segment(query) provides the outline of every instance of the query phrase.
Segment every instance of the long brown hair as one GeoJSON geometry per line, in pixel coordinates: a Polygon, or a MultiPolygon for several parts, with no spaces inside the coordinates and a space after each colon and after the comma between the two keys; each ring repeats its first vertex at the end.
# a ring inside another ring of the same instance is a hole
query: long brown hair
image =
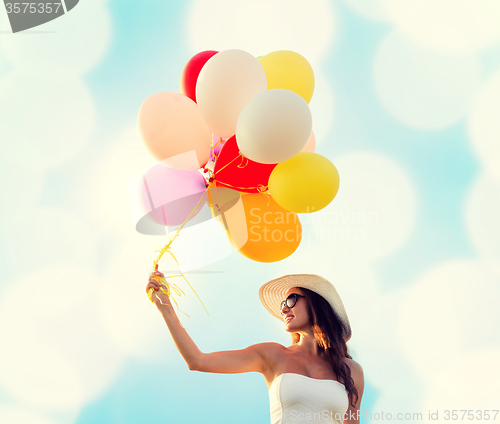
{"type": "MultiPolygon", "coordinates": [[[[352,359],[348,352],[347,345],[342,334],[342,323],[336,315],[331,306],[322,296],[306,288],[298,287],[305,292],[308,312],[315,337],[319,347],[330,363],[340,382],[343,383],[349,393],[350,403],[354,408],[358,398],[358,393],[354,385],[350,369],[343,359],[346,357],[352,359]]],[[[292,333],[292,340],[295,345],[300,339],[300,333],[292,333]]]]}

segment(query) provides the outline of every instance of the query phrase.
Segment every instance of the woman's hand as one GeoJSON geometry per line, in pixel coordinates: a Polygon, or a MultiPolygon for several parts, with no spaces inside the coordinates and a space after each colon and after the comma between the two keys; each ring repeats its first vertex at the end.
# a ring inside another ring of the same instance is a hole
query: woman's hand
{"type": "Polygon", "coordinates": [[[158,271],[150,272],[150,277],[148,283],[146,287],[147,294],[151,288],[153,289],[152,296],[153,301],[157,307],[162,304],[167,305],[171,305],[170,299],[168,295],[164,294],[160,289],[160,283],[152,277],[157,276],[164,277],[164,274],[158,271]]]}

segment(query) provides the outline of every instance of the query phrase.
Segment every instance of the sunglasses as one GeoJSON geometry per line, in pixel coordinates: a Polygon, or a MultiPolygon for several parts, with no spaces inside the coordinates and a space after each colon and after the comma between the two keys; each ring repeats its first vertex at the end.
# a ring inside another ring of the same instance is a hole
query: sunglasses
{"type": "Polygon", "coordinates": [[[286,305],[288,309],[290,309],[294,307],[299,297],[306,297],[300,294],[292,293],[285,300],[281,302],[280,309],[281,315],[284,315],[282,311],[283,307],[286,305]]]}

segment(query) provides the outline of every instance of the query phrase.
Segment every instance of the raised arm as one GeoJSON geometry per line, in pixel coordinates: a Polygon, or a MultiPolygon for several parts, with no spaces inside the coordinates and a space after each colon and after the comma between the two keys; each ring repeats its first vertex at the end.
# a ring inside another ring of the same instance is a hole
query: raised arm
{"type": "Polygon", "coordinates": [[[232,373],[259,372],[263,374],[270,368],[271,360],[271,353],[275,343],[259,343],[240,350],[221,351],[209,353],[202,353],[199,357],[193,369],[198,371],[218,373],[232,373]]]}
{"type": "MultiPolygon", "coordinates": [[[[259,372],[263,373],[270,367],[272,353],[278,344],[274,343],[262,343],[250,346],[244,349],[206,353],[202,352],[195,343],[181,324],[173,307],[168,296],[159,291],[159,283],[150,277],[146,290],[153,288],[153,299],[158,309],[162,315],[166,323],[175,344],[188,366],[189,370],[218,373],[228,373],[259,372]]],[[[160,272],[156,275],[163,275],[160,272]]]]}

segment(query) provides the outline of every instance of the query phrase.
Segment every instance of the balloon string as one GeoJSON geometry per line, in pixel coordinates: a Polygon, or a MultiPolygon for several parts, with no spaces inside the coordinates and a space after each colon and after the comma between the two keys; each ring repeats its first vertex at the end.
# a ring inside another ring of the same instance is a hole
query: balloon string
{"type": "Polygon", "coordinates": [[[237,156],[236,156],[229,162],[221,168],[219,169],[215,172],[212,174],[214,175],[220,172],[236,160],[241,157],[242,158],[243,158],[243,154],[242,156],[241,153],[237,156]]]}
{"type": "Polygon", "coordinates": [[[248,158],[247,158],[240,153],[240,155],[242,159],[240,164],[236,166],[239,168],[243,168],[247,166],[248,162],[248,158]]]}
{"type": "MultiPolygon", "coordinates": [[[[213,160],[214,164],[217,160],[219,156],[217,153],[216,155],[214,149],[220,144],[224,144],[222,137],[214,144],[213,135],[212,133],[212,141],[210,149],[211,154],[213,158],[213,160]]],[[[205,169],[207,169],[206,167],[205,169]]]]}
{"type": "Polygon", "coordinates": [[[240,153],[236,156],[229,162],[215,172],[209,169],[206,170],[209,174],[209,181],[211,182],[215,181],[220,184],[232,189],[241,190],[256,190],[261,193],[269,191],[267,186],[260,184],[257,186],[246,187],[236,186],[225,182],[217,178],[216,179],[216,175],[228,166],[241,157],[241,162],[236,166],[241,169],[248,165],[248,159],[240,153]]]}
{"type": "Polygon", "coordinates": [[[249,187],[245,187],[235,186],[217,179],[215,179],[216,182],[229,188],[232,188],[238,190],[256,190],[260,193],[266,193],[268,190],[268,186],[266,186],[261,184],[257,186],[249,187]]]}
{"type": "Polygon", "coordinates": [[[218,155],[215,154],[214,149],[218,146],[216,145],[222,144],[223,138],[222,140],[222,136],[215,144],[211,146],[211,150],[212,156],[216,159],[218,159],[218,155]]]}
{"type": "MultiPolygon", "coordinates": [[[[155,251],[159,253],[153,263],[154,270],[157,271],[158,267],[158,262],[166,251],[172,257],[179,267],[179,262],[171,250],[171,246],[174,240],[178,237],[180,232],[184,226],[186,224],[196,211],[209,190],[208,185],[194,208],[186,219],[169,240],[167,244],[162,249],[155,251]]],[[[166,277],[154,276],[152,278],[159,282],[161,291],[168,296],[169,296],[172,290],[179,297],[185,293],[176,285],[168,282],[166,277]]],[[[182,272],[179,269],[180,274],[167,277],[172,278],[182,276],[186,282],[193,291],[200,301],[208,315],[208,311],[198,295],[182,272]]],[[[148,291],[148,296],[152,303],[153,302],[152,295],[154,289],[150,288],[148,291]]],[[[172,298],[178,310],[189,317],[189,316],[179,308],[177,303],[174,298],[172,298]]]]}
{"type": "Polygon", "coordinates": [[[267,199],[267,203],[266,207],[270,207],[269,206],[271,199],[271,195],[269,193],[259,192],[259,194],[261,194],[265,195],[267,199]]]}

